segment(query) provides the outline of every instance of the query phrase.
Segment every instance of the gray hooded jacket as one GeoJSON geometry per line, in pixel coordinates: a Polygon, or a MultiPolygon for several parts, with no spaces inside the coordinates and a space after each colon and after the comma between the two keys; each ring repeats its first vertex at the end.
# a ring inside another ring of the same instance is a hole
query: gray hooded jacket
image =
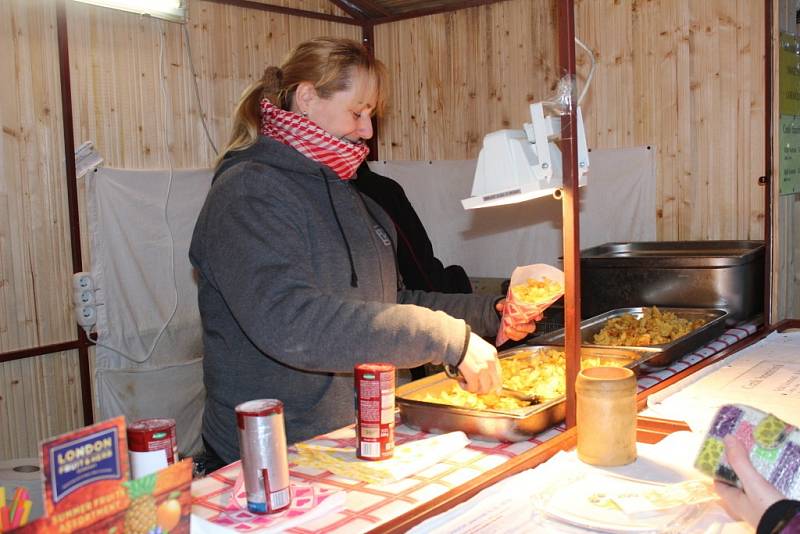
{"type": "Polygon", "coordinates": [[[202,435],[226,463],[239,458],[238,437],[234,408],[238,403],[258,398],[275,398],[284,401],[287,438],[291,444],[354,422],[353,367],[362,362],[388,362],[405,369],[428,362],[458,364],[466,349],[470,328],[480,335],[494,335],[500,323],[493,307],[496,297],[431,293],[398,289],[392,223],[378,205],[360,194],[351,183],[339,179],[329,168],[272,139],[261,137],[250,149],[229,153],[218,170],[194,230],[189,256],[198,273],[199,302],[204,332],[204,380],[207,392],[202,435]]]}

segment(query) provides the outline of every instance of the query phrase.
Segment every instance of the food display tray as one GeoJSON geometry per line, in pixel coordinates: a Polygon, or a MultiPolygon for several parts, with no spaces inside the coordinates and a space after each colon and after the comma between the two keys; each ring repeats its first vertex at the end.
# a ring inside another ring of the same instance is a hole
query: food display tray
{"type": "MultiPolygon", "coordinates": [[[[564,420],[565,416],[565,402],[563,396],[549,401],[516,410],[505,411],[464,408],[420,400],[430,393],[436,395],[452,387],[455,381],[441,372],[396,388],[396,401],[403,423],[409,426],[426,432],[435,433],[462,431],[472,438],[511,442],[526,440],[564,420]]],[[[656,353],[652,351],[645,351],[607,347],[582,347],[582,357],[599,357],[604,364],[613,359],[620,366],[630,367],[635,373],[639,366],[656,353]]],[[[498,354],[500,358],[528,358],[532,352],[558,347],[536,345],[518,347],[498,354]]]]}
{"type": "MultiPolygon", "coordinates": [[[[620,348],[652,352],[651,356],[643,363],[642,367],[665,367],[695,349],[720,336],[725,331],[725,321],[728,314],[724,309],[702,308],[667,308],[658,307],[661,312],[672,312],[680,318],[684,318],[693,321],[699,319],[705,320],[706,324],[669,343],[655,345],[631,347],[627,346],[614,346],[620,348]]],[[[631,307],[611,310],[581,322],[580,329],[581,345],[589,347],[611,347],[593,344],[595,334],[599,333],[609,320],[629,313],[638,319],[643,317],[646,307],[631,307]]],[[[537,338],[537,343],[544,345],[563,345],[565,337],[564,328],[537,338]]]]}
{"type": "Polygon", "coordinates": [[[580,251],[581,308],[584,319],[614,309],[632,306],[693,307],[712,309],[725,309],[728,313],[726,320],[729,327],[763,313],[764,295],[765,245],[764,241],[692,241],[626,242],[608,243],[580,251]]]}

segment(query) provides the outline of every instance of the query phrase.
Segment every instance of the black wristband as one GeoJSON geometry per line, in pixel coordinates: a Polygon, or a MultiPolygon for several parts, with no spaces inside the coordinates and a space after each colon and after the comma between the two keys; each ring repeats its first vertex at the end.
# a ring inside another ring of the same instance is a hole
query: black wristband
{"type": "Polygon", "coordinates": [[[756,534],[778,534],[788,522],[789,523],[800,511],[800,501],[785,499],[773,503],[764,513],[758,523],[756,534]]]}
{"type": "Polygon", "coordinates": [[[464,347],[462,352],[456,364],[452,365],[447,363],[444,364],[445,373],[451,378],[459,378],[459,372],[458,367],[460,366],[464,359],[468,350],[470,340],[471,332],[469,325],[465,325],[466,331],[464,347]]]}
{"type": "Polygon", "coordinates": [[[465,325],[465,341],[463,350],[455,366],[457,369],[461,365],[467,353],[470,341],[471,330],[469,325],[465,325]]]}

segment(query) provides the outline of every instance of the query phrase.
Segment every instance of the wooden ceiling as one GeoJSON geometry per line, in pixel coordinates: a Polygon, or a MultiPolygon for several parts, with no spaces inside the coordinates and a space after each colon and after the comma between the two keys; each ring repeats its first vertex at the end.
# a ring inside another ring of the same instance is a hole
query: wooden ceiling
{"type": "Polygon", "coordinates": [[[247,8],[264,10],[364,26],[371,26],[406,19],[448,12],[478,6],[501,2],[507,0],[325,0],[342,12],[345,16],[306,9],[300,9],[287,6],[287,2],[279,0],[207,0],[212,2],[239,6],[247,8]]]}
{"type": "Polygon", "coordinates": [[[502,0],[473,0],[469,1],[459,0],[329,0],[356,20],[362,20],[375,24],[439,13],[498,2],[502,0]]]}

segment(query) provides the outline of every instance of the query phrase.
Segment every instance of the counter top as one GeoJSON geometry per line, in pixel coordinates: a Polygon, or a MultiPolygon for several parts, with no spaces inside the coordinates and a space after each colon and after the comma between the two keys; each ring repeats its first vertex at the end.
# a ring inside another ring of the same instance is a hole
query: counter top
{"type": "Polygon", "coordinates": [[[559,452],[542,464],[509,477],[486,489],[467,501],[415,526],[408,534],[420,534],[434,532],[438,534],[485,531],[487,526],[496,534],[527,532],[568,533],[602,531],[629,532],[660,531],[669,524],[669,532],[745,534],[754,532],[752,527],[729,517],[719,504],[713,491],[693,467],[694,457],[704,435],[678,430],[654,444],[637,442],[638,458],[631,464],[615,467],[594,467],[579,461],[574,449],[559,452]],[[628,508],[627,513],[615,507],[608,506],[608,501],[617,499],[628,508]],[[666,500],[671,501],[669,507],[662,504],[666,500]]]}
{"type": "MultiPolygon", "coordinates": [[[[290,464],[291,482],[297,486],[344,492],[344,504],[322,516],[281,531],[298,534],[323,533],[403,532],[415,524],[455,505],[502,479],[543,462],[557,452],[572,447],[575,442],[574,430],[566,431],[562,423],[525,441],[509,443],[473,440],[465,449],[428,469],[392,484],[374,485],[343,478],[326,471],[290,464]]],[[[222,523],[231,531],[248,532],[268,525],[255,523],[249,514],[239,515],[226,509],[239,467],[238,461],[196,482],[192,485],[193,503],[193,519],[203,519],[193,524],[193,532],[223,532],[222,523]]],[[[642,402],[648,393],[657,389],[659,384],[668,384],[705,362],[713,360],[744,342],[758,330],[755,324],[749,324],[730,329],[717,339],[663,369],[639,377],[640,398],[642,402]]],[[[347,427],[314,439],[310,443],[332,446],[355,446],[354,427],[347,427]]],[[[643,420],[640,426],[640,439],[652,442],[677,429],[686,428],[681,425],[665,425],[655,421],[643,420]]],[[[400,444],[431,436],[400,424],[396,430],[396,443],[400,444]]]]}

